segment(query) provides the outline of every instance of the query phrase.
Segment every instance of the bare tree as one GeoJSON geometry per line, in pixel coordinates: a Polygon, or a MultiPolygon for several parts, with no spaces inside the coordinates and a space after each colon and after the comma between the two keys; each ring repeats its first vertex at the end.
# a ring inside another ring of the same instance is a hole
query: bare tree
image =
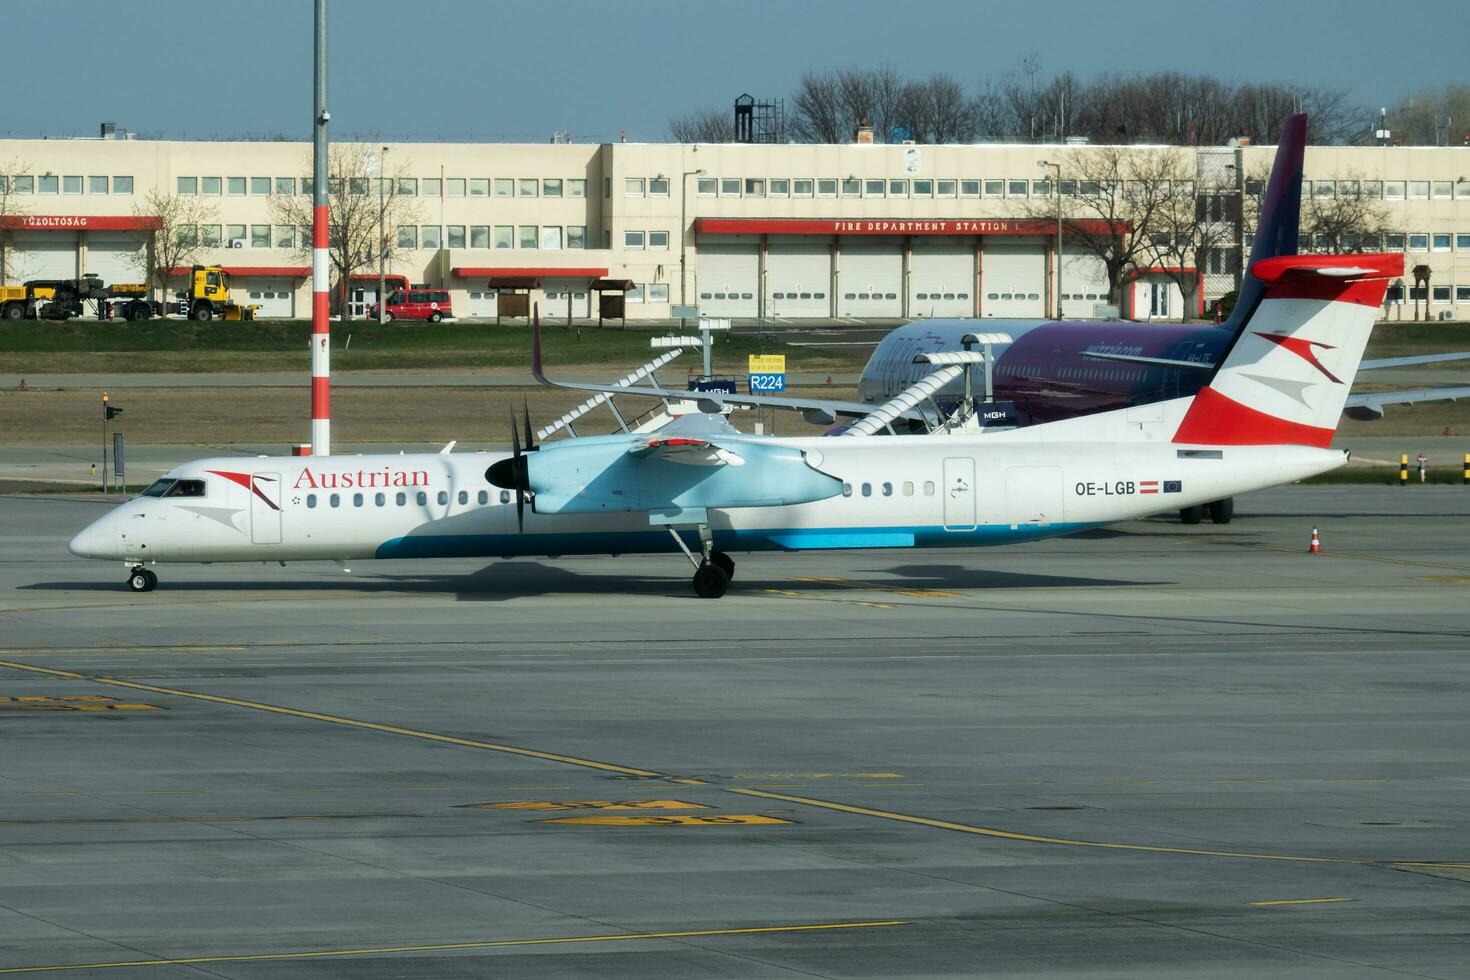
{"type": "Polygon", "coordinates": [[[694,109],[669,119],[669,129],[672,139],[678,143],[726,143],[735,141],[733,108],[711,108],[694,109]]]}
{"type": "Polygon", "coordinates": [[[189,267],[197,262],[202,250],[219,245],[219,227],[215,205],[200,197],[168,194],[153,187],[133,207],[134,215],[157,219],[158,225],[150,233],[143,246],[134,253],[133,260],[145,282],[158,290],[158,300],[166,304],[168,283],[175,269],[189,267]]]}
{"type": "Polygon", "coordinates": [[[852,142],[857,126],[866,119],[879,140],[885,139],[894,125],[902,123],[905,83],[891,67],[880,66],[875,68],[851,68],[822,72],[809,72],[803,75],[790,99],[791,110],[789,121],[792,134],[802,142],[823,143],[843,143],[852,142]]]}
{"type": "MultiPolygon", "coordinates": [[[[1114,146],[1103,146],[1068,152],[1062,162],[1060,191],[1064,231],[1068,249],[1097,258],[1103,264],[1109,284],[1109,302],[1121,305],[1122,286],[1129,273],[1145,266],[1152,256],[1152,236],[1159,232],[1160,214],[1175,205],[1173,181],[1177,166],[1174,151],[1166,149],[1133,149],[1114,146]]],[[[1033,219],[1055,219],[1056,200],[1031,198],[1024,213],[1033,219]]]]}
{"type": "Polygon", "coordinates": [[[1234,243],[1235,230],[1234,209],[1239,206],[1233,195],[1197,187],[1193,167],[1178,155],[1162,153],[1154,179],[1160,181],[1162,194],[1158,207],[1152,217],[1148,238],[1150,264],[1172,281],[1180,290],[1183,300],[1183,318],[1191,318],[1198,307],[1202,273],[1211,256],[1234,243]]]}
{"type": "Polygon", "coordinates": [[[1300,232],[1312,242],[1312,250],[1338,254],[1376,251],[1382,248],[1383,236],[1390,230],[1388,210],[1376,199],[1362,196],[1360,175],[1348,174],[1331,180],[1314,181],[1314,195],[1303,201],[1300,232]]]}
{"type": "MultiPolygon", "coordinates": [[[[329,160],[328,250],[335,281],[332,288],[341,290],[341,312],[346,316],[348,287],[353,274],[374,264],[381,250],[389,247],[399,225],[417,225],[423,211],[417,198],[398,194],[399,181],[410,173],[410,161],[400,159],[391,173],[376,173],[381,165],[373,166],[373,145],[364,143],[343,144],[332,144],[329,160]],[[385,193],[379,194],[378,180],[386,180],[385,193]]],[[[268,199],[275,222],[309,229],[313,223],[311,195],[274,195],[268,199]]],[[[304,234],[296,238],[294,252],[309,261],[313,242],[304,234]]]]}
{"type": "Polygon", "coordinates": [[[1458,146],[1470,144],[1470,85],[1452,84],[1438,89],[1432,88],[1422,89],[1405,99],[1400,106],[1390,111],[1389,126],[1395,143],[1402,145],[1451,145],[1458,146]]]}
{"type": "Polygon", "coordinates": [[[26,210],[21,203],[20,198],[15,189],[15,175],[22,173],[24,166],[20,160],[12,158],[0,162],[0,283],[9,283],[11,275],[10,255],[13,231],[11,227],[26,210]]]}
{"type": "Polygon", "coordinates": [[[934,74],[925,80],[907,85],[902,90],[898,112],[903,124],[908,127],[911,138],[920,143],[935,144],[972,142],[977,138],[978,124],[976,101],[967,95],[959,82],[948,74],[934,74]]]}

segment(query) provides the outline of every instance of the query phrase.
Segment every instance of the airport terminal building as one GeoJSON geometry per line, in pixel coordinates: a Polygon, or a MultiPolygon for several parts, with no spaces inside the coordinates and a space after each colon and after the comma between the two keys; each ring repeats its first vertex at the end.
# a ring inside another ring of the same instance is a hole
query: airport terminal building
{"type": "MultiPolygon", "coordinates": [[[[676,305],[697,306],[703,315],[792,320],[817,318],[1028,317],[1088,315],[1108,300],[1102,263],[1065,247],[1059,298],[1054,223],[1041,215],[1057,190],[1040,160],[1062,162],[1060,190],[1069,191],[1065,161],[1095,148],[1071,145],[549,144],[389,143],[383,168],[406,216],[389,229],[389,272],[451,293],[459,317],[494,318],[507,292],[527,296],[549,316],[597,316],[599,290],[622,288],[628,320],[668,318],[676,305]]],[[[148,192],[204,198],[209,217],[198,228],[202,260],[230,271],[239,301],[260,304],[263,318],[310,316],[309,230],[280,222],[279,195],[309,197],[310,144],[288,142],[157,141],[105,138],[0,141],[0,167],[7,179],[3,220],[6,282],[96,274],[108,283],[142,280],[139,252],[156,222],[143,205],[148,192]]],[[[1381,203],[1391,229],[1382,247],[1407,252],[1409,267],[1428,265],[1432,276],[1421,297],[1433,319],[1470,319],[1470,147],[1308,147],[1304,197],[1368,196],[1381,203]]],[[[1180,318],[1183,298],[1171,278],[1143,268],[1124,289],[1123,316],[1180,318]]],[[[1274,147],[1172,149],[1224,183],[1268,169],[1274,147]]],[[[1232,289],[1238,251],[1222,247],[1200,260],[1201,302],[1232,289]]],[[[348,312],[358,314],[377,297],[375,264],[348,285],[348,312]]],[[[1391,289],[1387,315],[1408,317],[1417,289],[1412,281],[1391,289]]],[[[376,180],[349,177],[336,192],[377,196],[376,180]]]]}

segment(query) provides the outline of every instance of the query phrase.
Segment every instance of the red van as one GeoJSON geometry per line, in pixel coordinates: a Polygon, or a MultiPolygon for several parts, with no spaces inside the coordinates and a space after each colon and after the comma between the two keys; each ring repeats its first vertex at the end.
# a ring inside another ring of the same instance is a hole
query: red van
{"type": "MultiPolygon", "coordinates": [[[[422,320],[434,323],[453,316],[450,297],[448,290],[411,288],[392,292],[386,300],[387,320],[422,320]]],[[[377,317],[377,305],[369,307],[367,315],[370,320],[377,317]]]]}

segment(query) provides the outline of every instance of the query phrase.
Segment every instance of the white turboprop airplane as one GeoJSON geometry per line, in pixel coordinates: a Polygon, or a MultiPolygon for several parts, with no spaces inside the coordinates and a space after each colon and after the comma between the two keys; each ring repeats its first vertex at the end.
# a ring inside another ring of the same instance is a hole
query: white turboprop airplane
{"type": "MultiPolygon", "coordinates": [[[[655,432],[568,438],[538,447],[513,440],[513,453],[216,458],[182,465],[75,535],[69,549],[81,557],[123,561],[134,592],[154,589],[158,563],[684,552],[695,566],[694,589],[703,598],[723,595],[735,570],[730,551],[980,546],[1043,538],[1203,503],[1316,475],[1343,465],[1346,454],[1328,449],[1389,280],[1403,272],[1403,255],[1280,256],[1256,262],[1250,271],[1261,293],[1244,327],[1196,395],[985,435],[958,433],[873,437],[885,424],[882,408],[838,437],[779,438],[738,433],[718,416],[688,414],[655,432]]],[[[946,384],[967,369],[950,353],[921,384],[946,384]]]]}

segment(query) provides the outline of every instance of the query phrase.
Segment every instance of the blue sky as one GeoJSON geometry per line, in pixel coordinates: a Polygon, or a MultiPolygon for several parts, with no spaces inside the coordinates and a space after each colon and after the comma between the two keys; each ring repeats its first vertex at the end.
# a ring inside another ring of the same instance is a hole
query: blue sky
{"type": "MultiPolygon", "coordinates": [[[[998,4],[973,0],[909,0],[783,3],[770,0],[510,3],[469,0],[330,0],[332,129],[339,134],[379,132],[388,137],[542,141],[565,129],[579,141],[663,139],[668,116],[695,106],[729,105],[736,95],[784,96],[806,69],[886,63],[908,75],[947,71],[966,83],[1003,73],[1034,52],[1045,74],[1069,68],[1085,77],[1109,70],[1177,70],[1348,87],[1358,100],[1375,107],[1424,86],[1464,81],[1465,2],[1423,0],[1411,6],[1352,0],[1313,3],[1285,0],[1109,4],[1076,0],[998,4]]],[[[0,136],[93,134],[102,118],[151,136],[206,137],[276,134],[305,139],[310,119],[311,0],[263,0],[221,5],[178,0],[72,0],[65,4],[25,3],[26,17],[6,17],[6,90],[0,136]]]]}

